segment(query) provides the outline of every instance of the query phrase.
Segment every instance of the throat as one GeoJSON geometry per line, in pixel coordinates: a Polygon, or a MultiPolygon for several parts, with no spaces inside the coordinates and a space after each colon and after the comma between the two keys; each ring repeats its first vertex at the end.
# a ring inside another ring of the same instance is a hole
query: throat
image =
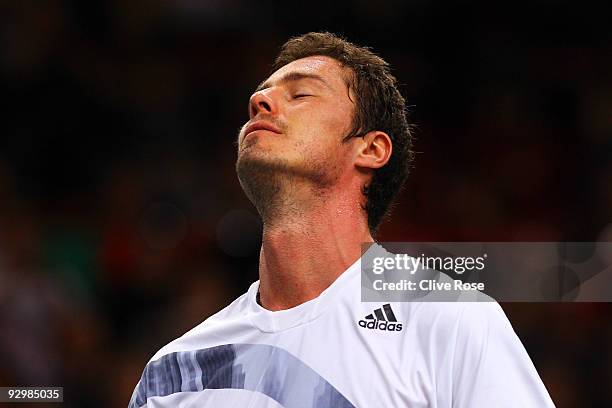
{"type": "Polygon", "coordinates": [[[346,245],[349,240],[335,242],[333,234],[329,235],[327,240],[310,239],[304,236],[299,239],[292,239],[281,234],[273,236],[265,233],[261,249],[259,270],[260,274],[259,299],[259,304],[267,309],[275,311],[291,308],[316,298],[326,289],[361,256],[361,242],[366,242],[366,237],[346,245]]]}

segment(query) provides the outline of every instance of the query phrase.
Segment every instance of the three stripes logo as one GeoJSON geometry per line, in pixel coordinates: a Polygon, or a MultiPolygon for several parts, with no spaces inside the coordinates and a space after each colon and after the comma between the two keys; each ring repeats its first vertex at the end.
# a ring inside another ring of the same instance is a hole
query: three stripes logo
{"type": "Polygon", "coordinates": [[[359,326],[363,328],[372,329],[376,329],[386,331],[401,331],[403,327],[401,323],[397,323],[397,320],[391,308],[390,304],[384,304],[381,308],[375,309],[373,313],[368,315],[363,319],[359,321],[359,326]]]}

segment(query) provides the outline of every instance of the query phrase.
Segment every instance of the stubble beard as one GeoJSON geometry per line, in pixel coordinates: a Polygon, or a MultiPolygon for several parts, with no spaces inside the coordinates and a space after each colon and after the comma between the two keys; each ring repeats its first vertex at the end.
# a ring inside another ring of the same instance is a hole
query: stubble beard
{"type": "Polygon", "coordinates": [[[239,155],[236,165],[237,174],[241,185],[247,196],[257,209],[260,214],[265,225],[271,226],[280,221],[302,214],[308,204],[300,196],[305,188],[312,191],[307,195],[321,202],[325,200],[326,193],[338,178],[334,166],[321,159],[317,160],[306,154],[295,164],[282,157],[271,157],[271,153],[242,151],[239,155]]]}

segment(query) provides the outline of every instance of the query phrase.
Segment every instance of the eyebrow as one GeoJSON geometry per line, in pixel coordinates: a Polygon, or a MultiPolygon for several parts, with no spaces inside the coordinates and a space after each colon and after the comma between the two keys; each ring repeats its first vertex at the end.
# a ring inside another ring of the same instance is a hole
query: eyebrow
{"type": "MultiPolygon", "coordinates": [[[[312,79],[317,81],[321,83],[327,87],[331,89],[331,86],[320,76],[316,74],[300,72],[290,72],[282,76],[278,81],[279,83],[299,81],[305,79],[312,79]]],[[[266,80],[266,81],[262,83],[256,88],[255,92],[258,92],[272,86],[270,82],[266,80]]]]}

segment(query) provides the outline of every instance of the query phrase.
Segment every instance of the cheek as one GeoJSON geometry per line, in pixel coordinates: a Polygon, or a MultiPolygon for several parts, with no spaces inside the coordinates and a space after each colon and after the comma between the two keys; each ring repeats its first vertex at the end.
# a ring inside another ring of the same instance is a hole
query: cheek
{"type": "Polygon", "coordinates": [[[302,112],[294,117],[295,120],[288,123],[289,138],[292,142],[293,148],[299,156],[316,159],[338,160],[338,156],[346,154],[346,144],[342,143],[343,138],[346,136],[352,127],[352,106],[342,106],[328,105],[314,111],[302,112]]]}
{"type": "Polygon", "coordinates": [[[315,107],[312,106],[304,107],[304,109],[299,108],[294,111],[296,120],[294,124],[299,127],[299,130],[307,132],[317,130],[317,132],[324,132],[330,136],[339,135],[345,136],[352,127],[353,115],[353,105],[344,102],[332,103],[327,101],[315,107]]]}
{"type": "Polygon", "coordinates": [[[318,129],[312,128],[309,133],[304,135],[305,137],[296,141],[293,148],[295,154],[299,157],[298,161],[311,165],[322,165],[330,170],[337,167],[343,167],[348,154],[347,149],[347,145],[342,143],[339,135],[332,135],[322,132],[318,129]]]}
{"type": "Polygon", "coordinates": [[[341,138],[347,134],[352,127],[352,109],[348,106],[336,106],[326,111],[323,117],[322,123],[329,129],[330,133],[337,135],[341,138]]]}

